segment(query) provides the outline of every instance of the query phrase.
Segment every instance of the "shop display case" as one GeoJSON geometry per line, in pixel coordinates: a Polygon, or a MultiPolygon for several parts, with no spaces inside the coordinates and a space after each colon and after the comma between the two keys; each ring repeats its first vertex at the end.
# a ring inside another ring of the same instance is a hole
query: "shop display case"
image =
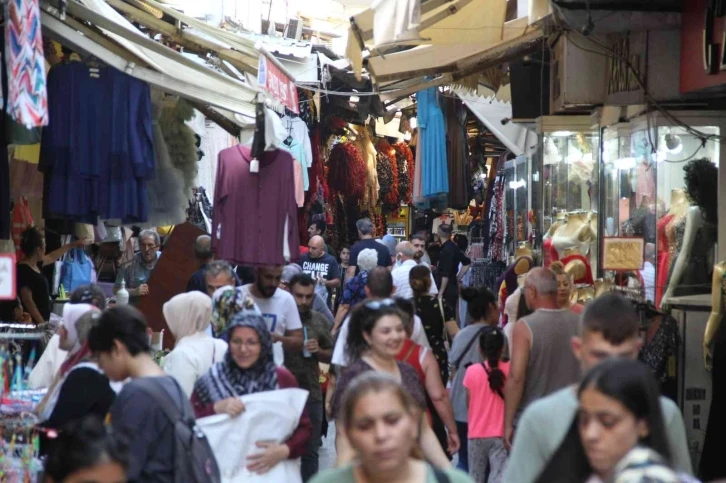
{"type": "MultiPolygon", "coordinates": [[[[505,163],[505,175],[507,182],[505,189],[506,196],[507,232],[512,243],[511,247],[515,247],[521,242],[529,241],[529,225],[528,221],[529,199],[529,192],[527,180],[529,179],[528,158],[522,155],[515,158],[505,163]]],[[[510,249],[510,253],[514,253],[514,249],[510,249]]]]}
{"type": "Polygon", "coordinates": [[[599,129],[593,125],[590,116],[548,116],[538,119],[537,127],[540,138],[539,154],[541,170],[541,191],[542,195],[541,210],[534,209],[535,218],[541,220],[543,260],[546,266],[557,260],[562,261],[567,271],[573,274],[576,284],[593,284],[596,274],[599,246],[597,242],[599,185],[599,129]]]}
{"type": "MultiPolygon", "coordinates": [[[[718,226],[705,220],[706,211],[697,205],[687,191],[685,167],[695,167],[694,160],[708,158],[718,169],[722,149],[716,137],[723,133],[723,117],[689,113],[681,121],[690,127],[684,127],[661,115],[651,114],[606,128],[603,132],[602,169],[603,195],[601,199],[601,211],[604,215],[603,226],[603,237],[632,237],[643,240],[642,268],[612,272],[603,266],[605,277],[622,284],[623,277],[630,278],[630,286],[641,286],[644,297],[660,307],[667,298],[709,293],[711,288],[710,271],[717,258],[716,244],[718,237],[718,226]]],[[[718,205],[717,196],[718,170],[714,169],[713,184],[710,195],[715,214],[718,205]]]]}

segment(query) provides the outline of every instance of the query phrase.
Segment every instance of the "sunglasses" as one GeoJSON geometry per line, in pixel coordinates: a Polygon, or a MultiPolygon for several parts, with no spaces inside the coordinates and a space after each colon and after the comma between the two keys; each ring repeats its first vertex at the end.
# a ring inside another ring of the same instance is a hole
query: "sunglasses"
{"type": "Polygon", "coordinates": [[[364,307],[371,310],[378,310],[384,307],[389,307],[396,306],[396,302],[392,299],[388,298],[389,299],[384,299],[379,301],[377,300],[370,301],[365,303],[364,307]]]}

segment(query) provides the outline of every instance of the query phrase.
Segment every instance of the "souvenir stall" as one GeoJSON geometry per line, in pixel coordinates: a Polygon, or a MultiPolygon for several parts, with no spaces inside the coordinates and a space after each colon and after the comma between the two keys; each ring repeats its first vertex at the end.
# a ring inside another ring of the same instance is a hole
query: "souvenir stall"
{"type": "Polygon", "coordinates": [[[543,266],[547,267],[554,261],[561,261],[565,267],[565,271],[573,276],[579,296],[578,301],[585,302],[593,296],[598,264],[598,233],[599,175],[598,171],[599,147],[599,126],[593,126],[590,116],[544,116],[537,119],[537,129],[540,139],[537,163],[532,165],[532,190],[542,194],[541,201],[533,198],[533,216],[537,221],[538,231],[543,234],[541,244],[543,266]]]}
{"type": "MultiPolygon", "coordinates": [[[[717,413],[710,412],[712,398],[718,391],[704,365],[704,343],[710,345],[717,339],[706,331],[710,313],[717,311],[712,300],[714,265],[724,258],[724,231],[719,224],[719,183],[723,183],[721,160],[724,154],[720,140],[726,126],[726,116],[718,112],[669,112],[667,116],[659,113],[644,115],[607,127],[603,130],[602,197],[601,210],[604,214],[604,258],[613,258],[608,247],[630,242],[631,249],[617,254],[621,259],[637,258],[642,268],[625,273],[630,286],[640,291],[646,300],[675,318],[682,343],[679,347],[677,366],[673,367],[679,382],[678,401],[683,411],[694,465],[698,469],[701,452],[706,451],[704,435],[710,434],[709,414],[714,413],[715,428],[720,424],[717,413]]],[[[604,278],[622,286],[621,274],[604,267],[604,278]]],[[[717,284],[717,295],[721,293],[721,284],[717,284]]]]}
{"type": "Polygon", "coordinates": [[[25,381],[32,368],[32,363],[23,363],[24,355],[29,343],[40,340],[43,336],[35,330],[35,326],[0,323],[0,481],[11,483],[34,483],[42,481],[43,466],[40,458],[40,438],[37,418],[32,412],[46,391],[31,391],[26,388],[25,381]]]}

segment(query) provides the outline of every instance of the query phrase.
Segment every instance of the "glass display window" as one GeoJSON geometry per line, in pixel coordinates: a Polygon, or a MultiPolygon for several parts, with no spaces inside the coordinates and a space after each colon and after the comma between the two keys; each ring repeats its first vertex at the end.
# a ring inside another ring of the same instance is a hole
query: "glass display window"
{"type": "Polygon", "coordinates": [[[576,284],[593,285],[597,267],[599,245],[597,241],[599,197],[599,163],[600,141],[598,130],[590,128],[590,117],[564,117],[551,116],[540,123],[540,148],[542,188],[542,248],[544,265],[548,266],[555,261],[561,261],[567,272],[572,274],[576,284]]]}
{"type": "Polygon", "coordinates": [[[506,200],[508,225],[508,233],[512,234],[511,238],[514,242],[515,247],[521,242],[528,241],[529,235],[528,208],[529,210],[528,185],[527,180],[529,179],[528,158],[522,155],[515,158],[505,163],[505,173],[507,184],[505,188],[506,192],[506,200]]]}
{"type": "Polygon", "coordinates": [[[663,117],[652,114],[606,128],[603,133],[602,166],[603,195],[600,209],[604,213],[603,232],[604,237],[635,237],[645,239],[642,269],[621,272],[605,271],[605,278],[620,284],[640,288],[645,299],[661,307],[672,297],[709,293],[718,235],[716,212],[718,204],[718,168],[722,149],[717,138],[723,131],[721,119],[691,115],[683,121],[690,127],[678,125],[663,117]]]}

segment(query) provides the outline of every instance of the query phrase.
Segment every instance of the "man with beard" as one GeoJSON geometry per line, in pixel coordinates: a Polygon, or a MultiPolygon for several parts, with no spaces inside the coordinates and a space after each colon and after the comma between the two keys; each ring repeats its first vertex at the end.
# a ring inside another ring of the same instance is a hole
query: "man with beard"
{"type": "Polygon", "coordinates": [[[417,264],[423,264],[431,268],[430,258],[426,252],[426,237],[422,234],[413,234],[410,240],[413,245],[415,251],[414,258],[417,264]]]}
{"type": "MultiPolygon", "coordinates": [[[[414,245],[410,242],[405,241],[398,244],[395,249],[396,257],[396,265],[392,272],[393,281],[396,288],[396,296],[400,298],[409,299],[413,298],[413,293],[409,281],[411,269],[418,264],[415,259],[417,253],[414,245]]],[[[438,289],[431,273],[431,286],[429,290],[430,295],[438,295],[438,289]]]]}
{"type": "Polygon", "coordinates": [[[308,444],[307,450],[301,461],[301,471],[303,482],[307,481],[318,472],[319,464],[319,451],[323,418],[323,399],[319,376],[320,372],[319,362],[329,363],[332,355],[332,342],[327,321],[320,313],[311,309],[315,295],[315,282],[308,274],[297,274],[289,281],[289,288],[295,300],[305,335],[304,350],[285,350],[285,365],[292,373],[298,381],[300,388],[307,390],[309,394],[306,406],[312,425],[312,436],[308,444]]]}
{"type": "Polygon", "coordinates": [[[302,350],[303,342],[303,333],[301,321],[293,295],[283,290],[279,290],[283,267],[272,265],[255,268],[255,282],[241,287],[241,291],[248,293],[259,309],[267,324],[273,342],[282,342],[283,348],[287,350],[302,350]]]}
{"type": "Polygon", "coordinates": [[[138,237],[139,251],[129,265],[120,270],[114,286],[114,294],[120,290],[122,279],[125,283],[125,287],[129,293],[131,305],[139,302],[140,298],[149,294],[149,288],[147,284],[151,274],[154,269],[159,257],[160,241],[159,235],[156,231],[150,230],[143,230],[138,237]]]}

